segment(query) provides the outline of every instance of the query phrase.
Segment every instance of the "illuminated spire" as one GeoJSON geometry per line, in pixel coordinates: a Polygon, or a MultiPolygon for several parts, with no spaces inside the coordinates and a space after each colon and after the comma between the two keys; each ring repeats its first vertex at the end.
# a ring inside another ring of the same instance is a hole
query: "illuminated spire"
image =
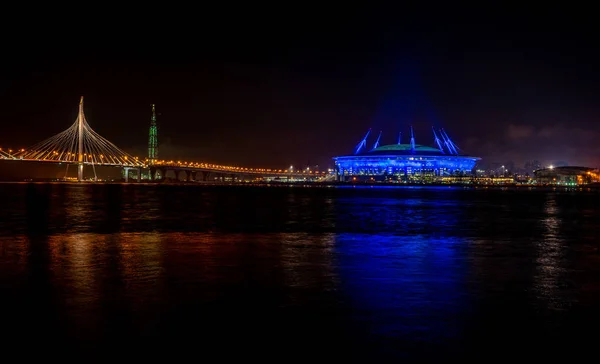
{"type": "Polygon", "coordinates": [[[399,132],[398,137],[398,143],[396,144],[400,145],[401,143],[401,132],[399,132]]]}
{"type": "Polygon", "coordinates": [[[434,136],[434,140],[438,147],[441,153],[445,154],[442,144],[436,133],[436,132],[433,126],[432,125],[432,129],[434,136]]]}
{"type": "Polygon", "coordinates": [[[156,119],[155,104],[152,104],[152,108],[151,125],[149,131],[148,153],[148,157],[150,164],[154,164],[155,161],[158,157],[158,137],[156,119]]]}
{"type": "Polygon", "coordinates": [[[382,131],[380,131],[379,135],[372,149],[376,149],[379,145],[380,140],[382,133],[382,131]]]}
{"type": "Polygon", "coordinates": [[[439,129],[439,132],[443,141],[443,145],[445,145],[448,150],[449,153],[452,154],[452,151],[448,144],[448,143],[443,133],[442,134],[442,129],[439,129]]]}
{"type": "Polygon", "coordinates": [[[443,128],[442,128],[440,132],[442,136],[445,140],[445,142],[447,146],[450,151],[450,153],[454,154],[459,155],[459,149],[451,140],[443,128]]]}
{"type": "Polygon", "coordinates": [[[410,127],[411,134],[411,138],[410,142],[411,146],[411,151],[414,152],[415,152],[415,140],[413,130],[412,124],[410,127]]]}
{"type": "Polygon", "coordinates": [[[357,146],[355,149],[355,154],[358,154],[365,146],[366,148],[366,140],[369,135],[371,131],[371,129],[370,128],[362,140],[357,146]]]}

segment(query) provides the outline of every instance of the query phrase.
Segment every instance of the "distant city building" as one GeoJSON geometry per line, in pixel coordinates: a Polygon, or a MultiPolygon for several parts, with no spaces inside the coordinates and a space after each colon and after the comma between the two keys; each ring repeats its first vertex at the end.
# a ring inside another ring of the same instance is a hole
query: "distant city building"
{"type": "Polygon", "coordinates": [[[534,173],[536,183],[543,184],[562,185],[571,186],[588,184],[598,182],[600,182],[600,170],[587,167],[573,166],[564,166],[562,167],[552,167],[536,170],[534,173]]]}
{"type": "Polygon", "coordinates": [[[353,155],[349,155],[334,157],[336,176],[339,181],[389,181],[412,182],[443,182],[441,177],[451,177],[470,176],[475,165],[480,158],[466,155],[460,152],[459,148],[453,143],[444,130],[433,131],[434,142],[436,146],[432,147],[416,144],[413,131],[411,126],[410,143],[403,144],[399,135],[397,144],[386,145],[380,146],[381,131],[371,150],[367,150],[367,140],[370,130],[357,146],[353,155]]]}

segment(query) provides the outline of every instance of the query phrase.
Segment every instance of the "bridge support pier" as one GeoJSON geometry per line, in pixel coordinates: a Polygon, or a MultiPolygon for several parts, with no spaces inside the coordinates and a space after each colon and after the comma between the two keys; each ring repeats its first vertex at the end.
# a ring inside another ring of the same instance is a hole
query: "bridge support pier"
{"type": "Polygon", "coordinates": [[[83,180],[83,167],[84,167],[83,163],[79,163],[81,164],[78,164],[78,182],[82,182],[83,180]]]}
{"type": "Polygon", "coordinates": [[[128,183],[129,179],[129,172],[131,168],[129,167],[123,167],[124,171],[124,175],[125,183],[128,183]]]}
{"type": "Polygon", "coordinates": [[[160,179],[163,179],[165,174],[163,170],[159,168],[153,167],[151,167],[150,170],[150,179],[152,183],[158,179],[157,177],[159,173],[160,175],[160,179]]]}
{"type": "Polygon", "coordinates": [[[186,178],[186,182],[191,182],[193,181],[195,176],[195,172],[191,171],[192,170],[187,170],[186,172],[185,170],[186,178]]]}
{"type": "Polygon", "coordinates": [[[141,182],[142,173],[141,168],[137,168],[137,182],[141,182]]]}

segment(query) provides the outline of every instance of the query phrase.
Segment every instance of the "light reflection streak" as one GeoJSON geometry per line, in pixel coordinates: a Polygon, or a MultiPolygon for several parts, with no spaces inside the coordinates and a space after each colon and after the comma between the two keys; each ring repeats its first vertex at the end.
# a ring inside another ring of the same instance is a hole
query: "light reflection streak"
{"type": "Polygon", "coordinates": [[[68,310],[70,319],[65,323],[86,340],[93,340],[103,333],[99,328],[108,329],[103,322],[106,317],[115,314],[111,311],[117,309],[122,312],[129,312],[128,317],[138,320],[137,327],[147,327],[157,323],[150,320],[142,320],[140,316],[157,317],[153,314],[147,315],[148,311],[156,310],[161,297],[161,289],[163,282],[164,271],[162,263],[163,249],[161,236],[155,233],[109,234],[77,233],[79,234],[57,234],[49,237],[48,244],[50,256],[49,267],[54,287],[63,287],[58,293],[58,301],[68,310]]]}
{"type": "Polygon", "coordinates": [[[326,234],[312,235],[304,233],[281,233],[275,237],[281,245],[281,261],[283,269],[285,285],[291,288],[290,296],[291,304],[306,304],[304,293],[304,289],[319,289],[325,291],[333,291],[337,289],[339,285],[339,280],[337,276],[337,272],[334,268],[335,264],[334,260],[335,248],[335,234],[326,234]]]}
{"type": "Polygon", "coordinates": [[[568,303],[562,294],[561,286],[566,270],[563,263],[564,256],[566,252],[566,248],[560,232],[562,223],[561,218],[558,216],[559,210],[556,199],[556,194],[547,194],[546,201],[544,207],[544,213],[546,216],[541,222],[543,229],[541,240],[537,243],[536,274],[534,280],[534,288],[544,305],[548,308],[554,310],[565,310],[568,303]]]}
{"type": "Polygon", "coordinates": [[[96,217],[92,215],[93,211],[90,208],[91,195],[88,186],[80,186],[76,185],[74,186],[68,185],[65,190],[65,222],[67,226],[79,227],[79,229],[83,229],[89,225],[89,221],[91,221],[96,217]]]}
{"type": "Polygon", "coordinates": [[[434,345],[451,342],[457,338],[460,326],[460,317],[468,310],[466,284],[467,267],[458,249],[468,243],[459,238],[445,237],[436,238],[425,236],[397,236],[389,234],[350,234],[339,234],[336,238],[336,245],[339,256],[339,267],[343,290],[349,294],[356,311],[354,315],[366,324],[370,324],[369,331],[376,337],[383,339],[391,337],[407,340],[415,345],[434,345]]]}
{"type": "Polygon", "coordinates": [[[101,323],[98,313],[100,306],[98,267],[96,259],[96,253],[94,247],[103,245],[103,241],[106,237],[102,235],[78,233],[80,234],[62,234],[49,236],[48,243],[50,254],[50,268],[54,282],[54,286],[62,288],[59,294],[59,300],[69,313],[68,320],[64,323],[79,334],[84,334],[86,338],[91,339],[98,336],[94,329],[101,323]]]}
{"type": "Polygon", "coordinates": [[[153,232],[151,233],[124,233],[119,235],[119,240],[121,247],[121,261],[123,279],[127,288],[125,294],[132,302],[134,312],[143,308],[142,306],[147,303],[154,303],[158,301],[160,296],[160,289],[164,283],[162,279],[164,274],[163,263],[164,247],[162,243],[162,235],[153,232]]]}

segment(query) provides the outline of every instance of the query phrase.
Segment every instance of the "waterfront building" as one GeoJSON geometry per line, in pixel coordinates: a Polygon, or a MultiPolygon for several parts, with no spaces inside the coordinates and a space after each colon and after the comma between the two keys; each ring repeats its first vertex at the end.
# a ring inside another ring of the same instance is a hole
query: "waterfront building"
{"type": "Polygon", "coordinates": [[[562,185],[569,186],[582,185],[600,182],[600,170],[588,167],[574,166],[554,167],[550,167],[541,169],[534,171],[535,182],[539,184],[562,185]]]}

